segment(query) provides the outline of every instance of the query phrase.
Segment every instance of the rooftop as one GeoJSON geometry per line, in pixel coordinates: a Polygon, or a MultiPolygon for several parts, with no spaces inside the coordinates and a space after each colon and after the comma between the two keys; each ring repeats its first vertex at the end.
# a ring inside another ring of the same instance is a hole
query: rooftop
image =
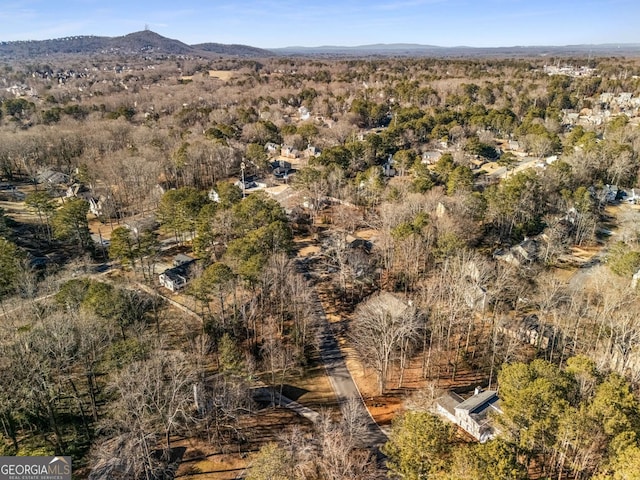
{"type": "Polygon", "coordinates": [[[482,410],[486,409],[489,405],[487,404],[497,401],[497,392],[494,390],[488,390],[472,396],[462,402],[455,407],[456,410],[465,410],[470,413],[477,413],[482,410]]]}
{"type": "Polygon", "coordinates": [[[464,399],[459,395],[452,391],[448,391],[437,399],[438,404],[450,414],[455,416],[455,408],[460,404],[464,402],[464,399]]]}

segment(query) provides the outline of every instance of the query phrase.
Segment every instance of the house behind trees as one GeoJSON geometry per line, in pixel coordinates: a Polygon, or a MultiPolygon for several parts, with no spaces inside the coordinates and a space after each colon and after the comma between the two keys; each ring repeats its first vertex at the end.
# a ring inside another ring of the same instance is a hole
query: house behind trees
{"type": "Polygon", "coordinates": [[[196,260],[186,255],[180,254],[174,260],[174,267],[168,269],[159,275],[159,281],[161,285],[173,292],[180,290],[186,286],[193,275],[193,271],[196,263],[196,260]]]}
{"type": "Polygon", "coordinates": [[[466,400],[451,390],[436,400],[436,405],[435,409],[437,413],[460,427],[480,442],[483,443],[494,438],[498,434],[492,423],[491,412],[502,413],[500,406],[500,400],[495,390],[480,391],[477,387],[473,395],[466,400]]]}

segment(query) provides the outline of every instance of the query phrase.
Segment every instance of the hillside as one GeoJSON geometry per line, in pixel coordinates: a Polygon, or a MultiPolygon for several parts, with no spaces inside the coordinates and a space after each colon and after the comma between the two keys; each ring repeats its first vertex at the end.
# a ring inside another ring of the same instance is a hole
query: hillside
{"type": "Polygon", "coordinates": [[[127,55],[146,54],[207,56],[212,53],[233,56],[258,56],[273,55],[273,53],[244,45],[228,45],[212,43],[190,46],[178,40],[167,38],[149,30],[145,30],[118,37],[86,36],[78,36],[47,40],[0,42],[0,58],[8,59],[31,58],[43,56],[72,54],[76,55],[111,54],[127,55]]]}
{"type": "Polygon", "coordinates": [[[245,45],[235,44],[205,43],[201,44],[192,45],[192,48],[202,51],[212,53],[223,55],[259,57],[272,56],[275,54],[271,51],[245,45]]]}
{"type": "Polygon", "coordinates": [[[546,46],[479,47],[458,46],[454,47],[414,44],[378,44],[354,46],[340,46],[330,45],[314,47],[291,46],[280,48],[265,49],[239,44],[224,44],[211,42],[189,45],[178,40],[168,38],[148,30],[115,37],[93,36],[77,36],[46,40],[0,42],[0,59],[10,59],[33,58],[56,55],[134,55],[138,54],[207,56],[216,55],[243,57],[264,57],[284,55],[305,56],[344,57],[378,56],[383,57],[428,57],[443,58],[466,57],[503,57],[566,56],[621,56],[636,57],[640,56],[640,44],[618,44],[546,46]]]}

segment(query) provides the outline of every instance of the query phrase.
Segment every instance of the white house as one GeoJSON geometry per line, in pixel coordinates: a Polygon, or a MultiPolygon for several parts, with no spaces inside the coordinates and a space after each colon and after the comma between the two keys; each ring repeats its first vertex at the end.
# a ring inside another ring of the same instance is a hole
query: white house
{"type": "Polygon", "coordinates": [[[220,203],[220,198],[219,194],[216,190],[212,188],[208,193],[208,197],[211,201],[216,203],[220,203]]]}
{"type": "Polygon", "coordinates": [[[426,151],[422,153],[421,162],[428,165],[434,164],[439,160],[442,155],[442,152],[434,150],[432,151],[426,151]]]}
{"type": "Polygon", "coordinates": [[[628,203],[635,204],[640,203],[640,189],[633,188],[627,193],[626,200],[628,203]]]}
{"type": "Polygon", "coordinates": [[[267,142],[265,145],[265,150],[270,154],[276,154],[280,148],[280,146],[272,142],[267,142]]]}
{"type": "Polygon", "coordinates": [[[90,196],[88,200],[89,204],[89,209],[92,214],[98,217],[103,215],[105,208],[107,198],[101,195],[99,198],[91,197],[90,196]]]}
{"type": "Polygon", "coordinates": [[[302,106],[298,109],[298,110],[300,117],[301,120],[307,120],[310,118],[311,114],[309,110],[306,107],[302,106]]]}
{"type": "Polygon", "coordinates": [[[437,413],[460,427],[475,438],[481,443],[483,443],[495,437],[497,432],[492,423],[491,412],[501,414],[500,403],[497,392],[493,390],[482,391],[477,387],[473,395],[465,400],[459,395],[451,391],[436,400],[436,413],[437,413]]]}
{"type": "Polygon", "coordinates": [[[187,285],[191,278],[192,272],[195,265],[195,260],[190,260],[168,269],[159,275],[159,281],[161,285],[173,292],[180,290],[187,285]]]}

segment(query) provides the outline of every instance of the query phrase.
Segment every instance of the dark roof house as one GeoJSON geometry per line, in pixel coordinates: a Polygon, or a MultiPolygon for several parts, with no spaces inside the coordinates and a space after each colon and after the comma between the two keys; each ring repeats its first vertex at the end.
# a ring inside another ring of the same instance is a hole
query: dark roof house
{"type": "Polygon", "coordinates": [[[193,259],[190,260],[168,269],[159,275],[159,281],[161,285],[173,292],[180,290],[186,286],[192,278],[196,261],[193,259]]]}
{"type": "Polygon", "coordinates": [[[273,175],[277,178],[283,178],[287,177],[292,168],[291,163],[283,160],[279,160],[271,163],[272,171],[273,175]]]}
{"type": "Polygon", "coordinates": [[[396,171],[393,165],[394,165],[394,161],[392,155],[389,155],[389,157],[382,167],[382,172],[385,177],[393,177],[396,175],[396,171]]]}
{"type": "Polygon", "coordinates": [[[175,266],[180,266],[194,261],[195,259],[194,258],[190,256],[185,254],[180,253],[176,255],[175,256],[173,262],[174,267],[175,266]]]}

